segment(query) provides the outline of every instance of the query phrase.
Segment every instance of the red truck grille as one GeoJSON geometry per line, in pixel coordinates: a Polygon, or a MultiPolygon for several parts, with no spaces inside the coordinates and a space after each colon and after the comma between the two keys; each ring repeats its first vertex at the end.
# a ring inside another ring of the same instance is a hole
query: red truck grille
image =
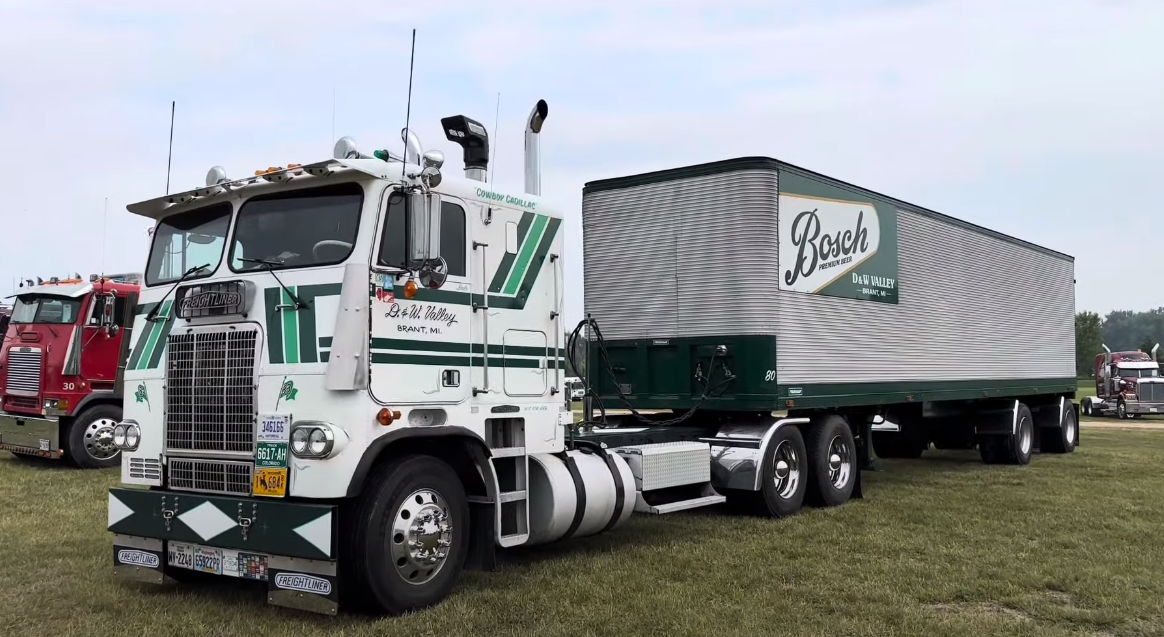
{"type": "Polygon", "coordinates": [[[6,395],[31,397],[35,400],[40,394],[42,362],[42,349],[33,347],[13,347],[8,352],[6,395]]]}

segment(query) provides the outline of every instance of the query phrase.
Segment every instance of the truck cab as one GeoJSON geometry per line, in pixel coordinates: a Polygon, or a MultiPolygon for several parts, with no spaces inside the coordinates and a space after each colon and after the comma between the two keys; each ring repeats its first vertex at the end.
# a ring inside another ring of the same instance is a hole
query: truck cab
{"type": "Polygon", "coordinates": [[[1134,351],[1108,352],[1095,356],[1095,368],[1096,396],[1083,399],[1082,406],[1085,415],[1097,416],[1114,414],[1119,419],[1138,418],[1144,415],[1164,414],[1164,379],[1156,355],[1158,344],[1150,352],[1134,351]]]}
{"type": "Polygon", "coordinates": [[[138,286],[124,278],[100,278],[94,275],[87,281],[77,278],[22,283],[15,299],[0,356],[0,447],[21,457],[63,458],[80,468],[116,467],[120,460],[118,451],[112,444],[112,429],[121,416],[120,379],[138,286]]]}

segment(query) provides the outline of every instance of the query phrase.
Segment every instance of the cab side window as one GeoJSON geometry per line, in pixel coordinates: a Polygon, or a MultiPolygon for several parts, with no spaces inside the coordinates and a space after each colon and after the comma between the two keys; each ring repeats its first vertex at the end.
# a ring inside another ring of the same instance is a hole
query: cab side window
{"type": "MultiPolygon", "coordinates": [[[[443,201],[441,207],[441,256],[448,262],[448,276],[462,277],[467,275],[467,244],[466,213],[462,206],[453,202],[443,201]]],[[[386,267],[399,267],[406,261],[405,220],[405,208],[402,198],[391,202],[385,217],[384,226],[380,242],[377,264],[386,267]]]]}

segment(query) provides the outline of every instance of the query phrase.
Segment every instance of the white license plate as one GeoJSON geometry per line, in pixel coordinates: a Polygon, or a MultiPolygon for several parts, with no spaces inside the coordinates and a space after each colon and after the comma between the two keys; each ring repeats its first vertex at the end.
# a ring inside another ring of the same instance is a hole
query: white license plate
{"type": "Polygon", "coordinates": [[[1153,407],[1152,407],[1148,409],[1151,413],[1155,413],[1159,410],[1157,408],[1153,407]]]}
{"type": "Polygon", "coordinates": [[[197,571],[214,574],[222,574],[222,568],[223,556],[220,550],[195,547],[193,558],[193,569],[197,571]]]}
{"type": "Polygon", "coordinates": [[[194,547],[191,545],[173,542],[168,542],[168,558],[167,562],[169,566],[187,569],[194,569],[194,547]]]}

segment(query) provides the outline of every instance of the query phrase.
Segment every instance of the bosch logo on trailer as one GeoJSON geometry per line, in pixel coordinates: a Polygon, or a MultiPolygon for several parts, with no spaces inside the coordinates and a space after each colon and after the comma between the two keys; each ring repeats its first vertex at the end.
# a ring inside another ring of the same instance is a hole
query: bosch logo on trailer
{"type": "Polygon", "coordinates": [[[159,567],[160,561],[157,555],[148,552],[136,550],[120,550],[117,556],[120,563],[128,565],[141,566],[151,568],[159,567]]]}
{"type": "Polygon", "coordinates": [[[275,586],[282,589],[292,590],[323,595],[331,594],[332,584],[327,579],[296,573],[279,573],[275,578],[275,586]]]}

